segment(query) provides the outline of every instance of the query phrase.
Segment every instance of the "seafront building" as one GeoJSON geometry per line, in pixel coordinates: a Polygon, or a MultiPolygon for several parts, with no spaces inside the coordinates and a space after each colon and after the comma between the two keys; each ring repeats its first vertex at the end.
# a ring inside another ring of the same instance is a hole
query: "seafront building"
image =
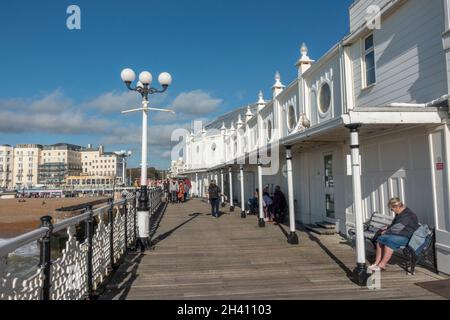
{"type": "Polygon", "coordinates": [[[14,148],[9,145],[0,145],[0,188],[6,189],[10,189],[13,185],[13,154],[14,148]]]}
{"type": "Polygon", "coordinates": [[[390,198],[398,196],[417,213],[421,222],[436,228],[436,251],[438,270],[450,275],[450,176],[448,164],[450,160],[450,129],[449,106],[450,70],[450,0],[380,0],[353,2],[350,8],[350,33],[315,62],[305,44],[296,65],[299,75],[285,87],[280,75],[276,75],[270,98],[265,99],[263,93],[253,102],[230,113],[188,135],[185,155],[186,167],[184,174],[194,182],[193,189],[198,196],[205,196],[209,180],[218,180],[227,195],[231,206],[245,204],[257,188],[268,187],[270,193],[278,184],[288,199],[291,224],[313,225],[323,222],[335,224],[338,232],[344,235],[355,226],[356,211],[367,220],[374,211],[391,217],[387,204],[390,198]],[[373,22],[367,19],[368,12],[373,12],[374,4],[380,11],[373,22]]]}
{"type": "Polygon", "coordinates": [[[39,166],[39,184],[55,186],[56,187],[64,186],[66,183],[66,176],[80,175],[82,171],[81,156],[80,150],[83,148],[75,145],[61,143],[53,145],[44,146],[42,151],[41,162],[39,166]]]}
{"type": "Polygon", "coordinates": [[[29,188],[37,185],[39,176],[38,173],[39,167],[41,160],[41,151],[43,150],[43,146],[38,144],[21,144],[14,147],[13,154],[13,186],[18,189],[29,188]]]}
{"type": "Polygon", "coordinates": [[[86,148],[80,146],[64,143],[59,143],[53,145],[23,144],[15,146],[5,145],[0,145],[0,189],[10,190],[15,189],[29,189],[43,186],[54,188],[109,188],[123,184],[125,165],[124,156],[119,153],[105,152],[103,145],[95,149],[90,145],[86,148]]]}

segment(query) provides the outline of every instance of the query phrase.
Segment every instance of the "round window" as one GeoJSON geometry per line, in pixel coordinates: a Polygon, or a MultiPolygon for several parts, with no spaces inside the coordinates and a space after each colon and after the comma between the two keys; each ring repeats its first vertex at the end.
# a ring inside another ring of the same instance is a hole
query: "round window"
{"type": "Polygon", "coordinates": [[[270,141],[272,138],[272,124],[271,120],[268,120],[267,123],[267,130],[268,140],[270,141]]]}
{"type": "Polygon", "coordinates": [[[319,97],[319,106],[320,110],[322,113],[326,113],[329,111],[331,103],[331,90],[329,85],[327,84],[329,83],[324,83],[326,84],[323,84],[320,90],[319,97]]]}
{"type": "Polygon", "coordinates": [[[295,111],[294,106],[290,105],[288,109],[288,126],[289,130],[295,129],[294,128],[297,122],[296,115],[295,111]]]}

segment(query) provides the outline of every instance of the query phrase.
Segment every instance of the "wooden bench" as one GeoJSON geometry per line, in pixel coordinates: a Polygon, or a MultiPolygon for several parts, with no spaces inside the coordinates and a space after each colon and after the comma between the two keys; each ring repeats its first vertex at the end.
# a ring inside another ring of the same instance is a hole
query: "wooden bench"
{"type": "MultiPolygon", "coordinates": [[[[432,268],[434,272],[437,272],[437,266],[435,252],[435,230],[432,229],[431,239],[428,239],[428,245],[423,249],[421,254],[418,257],[413,250],[408,245],[395,251],[395,254],[400,256],[406,259],[406,265],[405,269],[407,273],[414,275],[416,266],[421,263],[432,268]]],[[[378,212],[374,212],[368,221],[364,223],[364,237],[371,242],[376,251],[376,242],[374,238],[377,232],[381,229],[387,228],[392,224],[394,217],[384,215],[378,212]]],[[[348,233],[353,243],[356,238],[356,230],[351,228],[348,233]]]]}

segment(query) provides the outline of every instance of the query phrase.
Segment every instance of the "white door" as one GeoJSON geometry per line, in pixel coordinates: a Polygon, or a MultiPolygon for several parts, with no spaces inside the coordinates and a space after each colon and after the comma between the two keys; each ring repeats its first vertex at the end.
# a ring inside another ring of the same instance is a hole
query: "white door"
{"type": "Polygon", "coordinates": [[[333,154],[327,154],[323,156],[324,162],[323,161],[324,166],[324,180],[325,200],[324,198],[325,204],[325,211],[324,220],[327,221],[334,222],[336,217],[335,208],[335,194],[334,192],[335,184],[333,160],[333,154]]]}
{"type": "Polygon", "coordinates": [[[434,208],[436,231],[436,250],[438,270],[450,275],[450,190],[449,185],[450,175],[448,169],[450,138],[449,128],[445,126],[444,130],[439,130],[430,134],[430,147],[432,170],[434,208]]]}

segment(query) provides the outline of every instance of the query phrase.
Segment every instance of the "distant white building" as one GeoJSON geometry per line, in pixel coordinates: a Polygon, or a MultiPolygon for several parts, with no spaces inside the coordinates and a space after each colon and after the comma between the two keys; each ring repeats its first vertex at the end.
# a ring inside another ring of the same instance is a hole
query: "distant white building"
{"type": "Polygon", "coordinates": [[[38,173],[41,155],[43,147],[42,145],[34,144],[22,144],[15,147],[13,153],[13,183],[14,187],[19,189],[26,188],[32,188],[38,184],[38,173]]]}
{"type": "Polygon", "coordinates": [[[112,152],[105,152],[103,145],[98,148],[94,148],[90,144],[87,149],[82,149],[81,152],[82,174],[91,176],[100,177],[114,178],[120,182],[122,182],[123,172],[123,158],[117,154],[112,152]]]}
{"type": "Polygon", "coordinates": [[[66,178],[69,176],[78,175],[82,173],[81,156],[80,151],[82,147],[64,143],[59,143],[59,144],[43,146],[43,149],[41,153],[39,169],[39,184],[58,187],[66,184],[66,178]]]}
{"type": "Polygon", "coordinates": [[[175,177],[179,176],[180,173],[184,172],[187,168],[186,164],[183,158],[178,158],[180,159],[171,162],[170,175],[171,177],[175,177]]]}
{"type": "Polygon", "coordinates": [[[13,186],[13,152],[14,148],[9,145],[0,145],[0,188],[11,189],[13,186]]]}
{"type": "Polygon", "coordinates": [[[438,267],[440,271],[450,274],[450,124],[449,113],[450,63],[450,0],[359,0],[350,6],[350,33],[316,61],[312,60],[306,46],[302,46],[300,58],[297,63],[298,77],[287,86],[283,85],[280,75],[276,75],[270,98],[266,101],[261,93],[257,102],[238,109],[209,124],[201,131],[192,133],[187,137],[186,166],[184,173],[194,182],[193,191],[203,195],[209,179],[219,180],[232,204],[246,203],[258,186],[281,186],[289,201],[290,215],[299,223],[312,224],[324,221],[335,224],[342,235],[355,226],[355,207],[366,220],[374,211],[390,216],[387,203],[390,198],[398,196],[418,214],[420,221],[436,228],[436,248],[438,267]],[[272,150],[270,167],[277,169],[271,173],[264,172],[267,166],[257,157],[265,154],[266,149],[272,150]],[[368,19],[372,4],[379,7],[379,21],[368,19]],[[357,172],[361,170],[361,184],[352,174],[352,167],[357,172]],[[361,152],[361,167],[355,153],[350,158],[351,149],[361,152]],[[244,176],[242,185],[240,180],[241,168],[244,176]],[[362,198],[359,203],[358,190],[362,198]]]}

